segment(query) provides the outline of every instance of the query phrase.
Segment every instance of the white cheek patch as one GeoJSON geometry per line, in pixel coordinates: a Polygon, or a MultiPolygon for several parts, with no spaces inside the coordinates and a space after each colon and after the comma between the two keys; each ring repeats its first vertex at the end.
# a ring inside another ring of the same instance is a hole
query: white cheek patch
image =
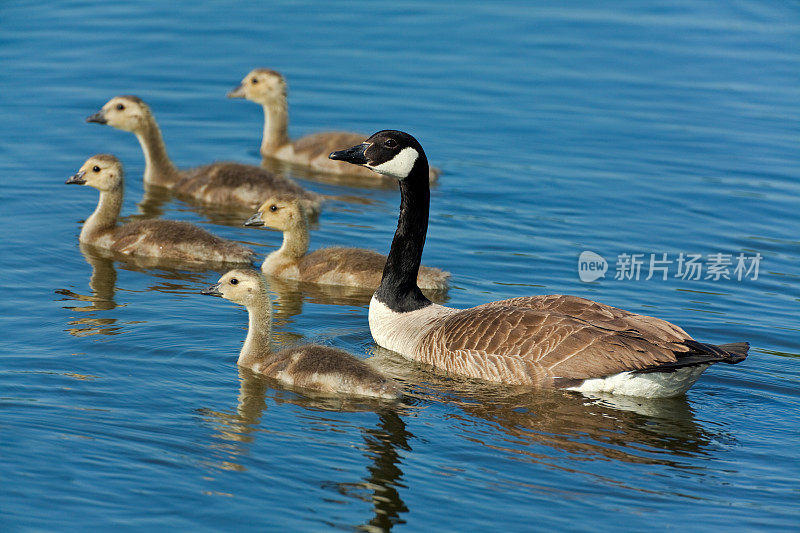
{"type": "Polygon", "coordinates": [[[365,166],[378,173],[392,176],[401,179],[406,178],[410,173],[420,154],[414,149],[410,147],[406,147],[400,151],[397,155],[390,160],[381,164],[373,166],[366,164],[365,166]]]}

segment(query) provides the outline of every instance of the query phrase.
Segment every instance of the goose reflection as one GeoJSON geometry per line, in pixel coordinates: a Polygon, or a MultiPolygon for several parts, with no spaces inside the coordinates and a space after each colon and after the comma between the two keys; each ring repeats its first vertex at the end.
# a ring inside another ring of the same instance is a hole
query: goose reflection
{"type": "MultiPolygon", "coordinates": [[[[403,473],[398,449],[405,451],[412,451],[409,442],[414,436],[407,430],[404,422],[397,411],[387,410],[377,411],[379,422],[377,428],[363,428],[363,436],[368,456],[373,462],[367,466],[368,474],[364,481],[358,484],[361,490],[370,501],[373,509],[373,517],[359,529],[390,531],[394,525],[406,523],[400,516],[409,510],[401,498],[398,487],[406,487],[402,483],[403,473]]],[[[339,483],[338,488],[341,494],[347,495],[355,486],[351,484],[339,483]]]]}
{"type": "Polygon", "coordinates": [[[666,399],[648,399],[609,395],[586,396],[570,391],[505,386],[466,379],[453,379],[424,366],[412,364],[395,353],[376,346],[374,354],[387,375],[405,382],[412,403],[439,402],[458,407],[458,412],[449,418],[459,426],[463,437],[508,455],[569,470],[587,460],[614,460],[627,462],[680,466],[680,457],[703,455],[717,438],[730,439],[723,429],[708,429],[697,423],[686,396],[666,399]],[[487,432],[475,429],[475,419],[479,419],[500,430],[487,432]],[[547,448],[568,452],[575,464],[565,466],[563,453],[552,454],[547,448]]]}
{"type": "Polygon", "coordinates": [[[203,408],[196,410],[215,430],[213,437],[217,441],[210,447],[223,453],[224,458],[211,466],[225,470],[242,471],[247,469],[236,458],[249,453],[249,446],[259,434],[265,434],[261,421],[267,409],[267,397],[277,405],[295,405],[313,412],[335,411],[340,412],[373,412],[379,417],[375,427],[362,427],[361,431],[364,442],[363,451],[368,464],[363,479],[356,481],[328,481],[321,485],[344,496],[372,503],[372,515],[359,529],[388,531],[396,524],[403,523],[401,515],[409,511],[397,489],[402,486],[403,473],[399,451],[411,449],[409,442],[413,437],[407,430],[401,415],[404,408],[378,400],[363,398],[299,394],[282,388],[279,382],[240,367],[239,372],[240,387],[235,411],[217,411],[203,408]]]}
{"type": "MultiPolygon", "coordinates": [[[[419,405],[438,403],[454,407],[446,422],[455,440],[462,439],[501,455],[591,477],[598,482],[616,485],[635,484],[605,477],[593,464],[611,461],[685,468],[681,457],[704,456],[715,440],[731,438],[721,428],[707,429],[696,422],[692,409],[685,397],[654,400],[608,396],[587,397],[576,393],[557,390],[531,390],[450,378],[413,365],[398,355],[376,348],[375,362],[392,377],[405,381],[408,405],[394,407],[362,400],[304,395],[278,388],[279,384],[244,369],[239,369],[240,387],[236,408],[228,412],[198,409],[204,420],[215,429],[213,449],[223,451],[223,456],[212,466],[229,470],[246,470],[238,458],[249,453],[249,442],[270,431],[263,427],[267,404],[296,405],[313,412],[332,411],[373,411],[379,419],[374,427],[361,427],[366,470],[361,480],[329,480],[321,485],[345,497],[370,503],[371,515],[357,529],[388,531],[404,521],[404,515],[410,511],[402,497],[403,489],[413,490],[404,479],[403,456],[412,450],[414,435],[409,432],[403,418],[419,405]]],[[[325,426],[339,424],[338,420],[322,420],[325,426]]],[[[646,491],[646,487],[627,486],[633,490],[646,491]]]]}

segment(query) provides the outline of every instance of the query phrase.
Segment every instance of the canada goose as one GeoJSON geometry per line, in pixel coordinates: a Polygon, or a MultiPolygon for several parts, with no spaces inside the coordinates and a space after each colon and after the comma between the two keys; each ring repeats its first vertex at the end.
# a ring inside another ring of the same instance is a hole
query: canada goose
{"type": "Polygon", "coordinates": [[[232,270],[221,277],[217,283],[201,292],[206,295],[219,296],[246,307],[249,315],[249,330],[238,359],[239,365],[291,385],[323,392],[396,399],[401,395],[398,385],[392,380],[384,377],[364,362],[342,350],[326,346],[308,345],[284,349],[277,352],[270,350],[272,310],[264,278],[254,270],[232,270]]]}
{"type": "MultiPolygon", "coordinates": [[[[350,166],[340,162],[331,160],[327,156],[332,150],[361,142],[365,136],[357,133],[343,132],[326,132],[311,134],[293,141],[289,138],[288,121],[287,83],[281,74],[271,69],[257,68],[246,75],[239,86],[227,93],[229,98],[243,98],[262,105],[265,119],[261,150],[261,154],[265,159],[272,158],[295,164],[309,167],[317,171],[334,174],[345,174],[375,180],[376,175],[368,170],[350,166]]],[[[430,168],[429,179],[432,184],[437,180],[440,173],[438,169],[430,168]]]]}
{"type": "Polygon", "coordinates": [[[160,130],[148,105],[137,96],[117,96],[108,101],[100,111],[88,117],[85,121],[106,125],[135,134],[141,145],[145,158],[144,182],[146,186],[155,185],[167,188],[182,196],[194,198],[203,202],[218,205],[242,206],[255,209],[267,197],[279,192],[296,196],[301,199],[314,216],[320,211],[321,195],[307,191],[289,179],[255,166],[231,162],[219,162],[185,170],[178,170],[169,157],[160,130]]]}
{"type": "MultiPolygon", "coordinates": [[[[308,253],[309,243],[309,232],[308,217],[302,204],[292,197],[275,196],[264,202],[256,213],[245,222],[246,226],[267,226],[283,232],[283,243],[281,248],[269,254],[262,265],[262,271],[268,275],[322,284],[355,286],[376,290],[380,283],[383,269],[387,257],[372,250],[348,247],[336,247],[324,248],[308,253]]],[[[424,266],[419,269],[417,284],[422,289],[442,291],[447,289],[450,274],[439,269],[424,266]]]]}
{"type": "Polygon", "coordinates": [[[464,310],[435,305],[423,296],[415,282],[428,226],[429,206],[428,161],[417,139],[404,132],[385,130],[376,133],[361,144],[330,154],[331,159],[347,161],[396,178],[400,183],[401,199],[400,216],[380,285],[370,302],[369,321],[371,333],[378,344],[412,359],[431,364],[453,373],[499,382],[514,384],[539,384],[543,375],[549,377],[554,385],[586,392],[608,392],[638,396],[665,397],[678,395],[688,390],[707,366],[716,362],[738,363],[746,358],[749,344],[739,343],[717,346],[694,341],[683,329],[660,319],[636,314],[578,297],[558,295],[524,297],[495,302],[464,310]]]}
{"type": "Polygon", "coordinates": [[[188,222],[165,220],[141,220],[118,226],[117,221],[123,201],[123,166],[116,157],[106,154],[99,154],[91,157],[84,163],[78,172],[67,180],[66,184],[88,185],[100,191],[99,202],[93,214],[84,222],[80,235],[80,242],[93,245],[126,255],[166,258],[182,261],[208,263],[250,263],[254,257],[254,251],[235,243],[218,237],[188,222]]]}

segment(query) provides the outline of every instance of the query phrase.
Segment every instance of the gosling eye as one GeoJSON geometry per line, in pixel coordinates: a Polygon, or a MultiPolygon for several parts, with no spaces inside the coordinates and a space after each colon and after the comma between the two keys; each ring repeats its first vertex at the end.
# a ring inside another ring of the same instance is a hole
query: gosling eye
{"type": "Polygon", "coordinates": [[[393,148],[397,146],[397,141],[394,139],[390,138],[385,141],[384,144],[387,148],[393,148]]]}
{"type": "Polygon", "coordinates": [[[275,212],[279,209],[278,208],[277,205],[274,204],[270,206],[270,211],[275,212]]]}
{"type": "Polygon", "coordinates": [[[124,110],[125,108],[124,104],[120,103],[119,102],[116,106],[116,109],[119,110],[124,110]]]}
{"type": "Polygon", "coordinates": [[[100,167],[96,165],[92,167],[92,169],[94,173],[100,172],[100,167]]]}
{"type": "Polygon", "coordinates": [[[256,84],[258,83],[258,79],[254,77],[250,79],[252,84],[256,84]]]}
{"type": "Polygon", "coordinates": [[[240,281],[236,278],[231,278],[230,282],[228,282],[232,285],[237,285],[239,282],[240,281]]]}

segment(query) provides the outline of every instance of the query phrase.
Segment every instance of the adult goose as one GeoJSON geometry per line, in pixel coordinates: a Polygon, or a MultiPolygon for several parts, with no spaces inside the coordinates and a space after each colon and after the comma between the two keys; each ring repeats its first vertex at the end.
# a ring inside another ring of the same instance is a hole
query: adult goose
{"type": "MultiPolygon", "coordinates": [[[[364,288],[373,291],[379,286],[386,256],[369,249],[338,246],[318,249],[308,254],[310,236],[308,216],[303,205],[294,198],[277,196],[266,200],[255,214],[245,222],[244,226],[267,226],[283,232],[283,246],[268,255],[262,265],[262,271],[266,274],[283,278],[328,285],[341,285],[364,288]]],[[[421,266],[416,283],[422,290],[447,291],[449,274],[437,268],[421,266]]]]}
{"type": "MultiPolygon", "coordinates": [[[[307,167],[315,171],[333,174],[341,174],[365,178],[375,182],[376,175],[368,170],[329,159],[328,155],[332,150],[360,142],[365,137],[360,134],[340,131],[316,133],[291,141],[288,131],[288,116],[287,85],[283,75],[273,70],[258,67],[246,75],[240,85],[228,93],[228,98],[243,98],[263,106],[265,119],[261,150],[262,157],[266,159],[272,158],[307,167]]],[[[440,172],[433,168],[429,170],[429,182],[436,181],[440,172]]]]}
{"type": "Polygon", "coordinates": [[[98,154],[89,158],[75,175],[69,178],[66,183],[93,187],[100,192],[99,202],[93,214],[84,222],[79,238],[81,243],[92,245],[131,257],[146,257],[192,263],[251,263],[255,255],[253,251],[237,243],[216,236],[188,222],[169,220],[140,220],[121,225],[117,224],[123,201],[124,187],[123,166],[117,158],[108,154],[98,154]]]}
{"type": "Polygon", "coordinates": [[[718,362],[737,363],[745,359],[749,346],[746,342],[718,346],[695,341],[681,328],[663,320],[633,313],[581,298],[561,295],[521,297],[489,303],[468,309],[454,309],[431,303],[419,290],[416,281],[427,230],[429,211],[428,161],[420,143],[412,136],[401,131],[385,130],[373,135],[361,144],[330,154],[330,158],[349,162],[399,179],[401,195],[400,216],[380,285],[370,302],[369,321],[371,333],[378,344],[411,359],[429,364],[455,374],[510,384],[539,384],[546,383],[583,392],[603,392],[649,397],[669,397],[684,393],[710,364],[718,362]]]}
{"type": "Polygon", "coordinates": [[[257,272],[250,270],[232,270],[221,277],[217,283],[201,292],[206,295],[218,296],[246,307],[249,317],[248,333],[238,359],[238,365],[291,385],[329,394],[341,394],[396,399],[401,396],[401,390],[395,381],[385,377],[361,360],[347,352],[332,347],[316,345],[307,345],[273,351],[271,345],[272,308],[264,278],[257,272]]]}
{"type": "Polygon", "coordinates": [[[161,131],[149,106],[137,96],[117,96],[108,101],[100,111],[88,117],[85,121],[111,126],[117,129],[134,133],[139,141],[145,157],[144,182],[146,186],[156,185],[170,189],[180,196],[193,198],[205,203],[224,206],[238,206],[255,209],[269,196],[279,193],[295,196],[300,199],[314,216],[318,215],[322,199],[320,195],[307,191],[291,180],[256,166],[230,162],[217,162],[199,167],[183,170],[177,169],[167,152],[161,131]]]}

